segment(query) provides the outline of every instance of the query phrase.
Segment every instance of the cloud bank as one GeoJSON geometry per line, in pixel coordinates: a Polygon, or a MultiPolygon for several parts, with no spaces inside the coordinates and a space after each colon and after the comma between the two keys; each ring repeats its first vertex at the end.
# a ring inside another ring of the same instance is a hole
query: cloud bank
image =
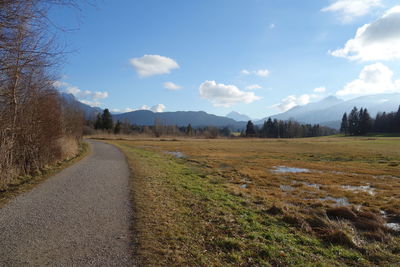
{"type": "Polygon", "coordinates": [[[330,52],[332,56],[345,58],[351,60],[368,61],[389,60],[400,59],[400,5],[398,5],[385,12],[385,14],[377,20],[369,24],[366,24],[359,28],[356,33],[354,38],[347,41],[344,47],[330,52]]]}
{"type": "Polygon", "coordinates": [[[374,94],[391,93],[400,92],[400,80],[393,80],[393,71],[382,63],[377,63],[365,66],[360,73],[358,78],[350,82],[344,86],[344,88],[336,92],[337,96],[358,95],[365,95],[374,94]]]}

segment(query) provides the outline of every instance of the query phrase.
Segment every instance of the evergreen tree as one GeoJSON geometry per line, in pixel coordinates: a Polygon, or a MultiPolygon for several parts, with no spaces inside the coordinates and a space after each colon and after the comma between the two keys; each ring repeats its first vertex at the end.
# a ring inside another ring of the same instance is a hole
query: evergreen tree
{"type": "Polygon", "coordinates": [[[94,126],[95,129],[98,130],[103,129],[103,127],[102,118],[100,114],[97,114],[97,116],[94,126]]]}
{"type": "Polygon", "coordinates": [[[264,121],[264,123],[261,129],[260,133],[260,137],[264,138],[268,137],[268,126],[267,121],[264,121]]]}
{"type": "Polygon", "coordinates": [[[193,135],[193,129],[191,125],[192,124],[188,124],[187,128],[186,129],[186,135],[191,136],[193,135]]]}
{"type": "Polygon", "coordinates": [[[274,137],[273,134],[273,123],[271,118],[268,118],[267,122],[266,123],[267,130],[266,137],[270,138],[274,137]]]}
{"type": "Polygon", "coordinates": [[[340,129],[340,132],[346,135],[348,134],[348,124],[347,113],[343,113],[345,114],[343,115],[340,129]]]}
{"type": "Polygon", "coordinates": [[[349,115],[348,120],[348,124],[349,134],[352,135],[357,135],[359,127],[359,112],[357,108],[358,107],[354,107],[349,115]]]}
{"type": "Polygon", "coordinates": [[[246,136],[255,136],[256,132],[255,131],[254,125],[251,120],[249,120],[246,127],[246,136]]]}
{"type": "Polygon", "coordinates": [[[277,119],[274,119],[272,125],[271,134],[273,138],[278,138],[280,137],[279,132],[279,123],[277,119]]]}
{"type": "Polygon", "coordinates": [[[111,114],[108,109],[105,109],[103,112],[101,119],[102,119],[102,129],[109,130],[111,130],[113,127],[113,122],[111,114]]]}
{"type": "Polygon", "coordinates": [[[400,104],[398,110],[396,114],[395,126],[395,130],[396,132],[400,132],[400,104]]]}
{"type": "Polygon", "coordinates": [[[121,124],[119,120],[118,120],[114,128],[114,134],[119,134],[121,131],[121,124]]]}
{"type": "Polygon", "coordinates": [[[360,120],[359,125],[360,131],[359,129],[359,134],[364,135],[368,133],[371,130],[372,122],[371,118],[367,110],[367,109],[362,110],[361,108],[362,112],[360,110],[360,120]]]}

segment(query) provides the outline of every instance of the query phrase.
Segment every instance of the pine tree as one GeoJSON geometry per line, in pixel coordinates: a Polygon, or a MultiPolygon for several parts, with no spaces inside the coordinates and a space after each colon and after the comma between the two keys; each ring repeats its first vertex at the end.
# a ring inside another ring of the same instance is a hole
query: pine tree
{"type": "Polygon", "coordinates": [[[340,132],[346,135],[348,134],[348,124],[347,113],[343,113],[345,114],[343,115],[340,129],[340,132]]]}
{"type": "Polygon", "coordinates": [[[106,109],[103,111],[102,118],[102,129],[109,130],[111,130],[113,127],[113,122],[111,114],[108,109],[106,109]]]}
{"type": "Polygon", "coordinates": [[[260,137],[264,138],[268,137],[268,126],[267,121],[264,121],[264,123],[261,129],[260,133],[260,137]]]}
{"type": "Polygon", "coordinates": [[[349,115],[348,120],[348,124],[349,134],[352,135],[356,135],[358,134],[359,124],[359,112],[357,108],[358,107],[354,107],[349,115]]]}
{"type": "Polygon", "coordinates": [[[371,129],[372,125],[372,121],[367,109],[364,109],[362,114],[360,110],[360,118],[359,127],[360,129],[359,134],[363,135],[368,133],[371,129]]]}
{"type": "Polygon", "coordinates": [[[255,131],[254,125],[251,120],[249,120],[246,127],[246,136],[255,136],[256,132],[255,131]]]}

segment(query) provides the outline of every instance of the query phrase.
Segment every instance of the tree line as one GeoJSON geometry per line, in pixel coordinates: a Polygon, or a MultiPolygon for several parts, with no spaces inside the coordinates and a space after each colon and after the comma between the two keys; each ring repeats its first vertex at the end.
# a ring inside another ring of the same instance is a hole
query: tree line
{"type": "Polygon", "coordinates": [[[346,135],[350,135],[354,136],[363,135],[373,132],[378,133],[400,133],[400,105],[397,112],[392,112],[388,113],[384,112],[378,112],[375,118],[376,119],[372,119],[367,109],[362,107],[359,111],[357,107],[354,107],[348,115],[344,112],[341,123],[340,132],[346,135]]]}
{"type": "Polygon", "coordinates": [[[309,124],[302,124],[296,121],[292,120],[285,121],[281,120],[273,119],[269,118],[261,127],[255,126],[252,121],[248,121],[245,132],[245,136],[249,137],[272,138],[299,138],[310,137],[325,136],[335,134],[336,130],[328,127],[322,126],[318,124],[313,125],[309,124]]]}
{"type": "Polygon", "coordinates": [[[160,119],[156,119],[153,125],[147,126],[132,124],[127,120],[121,121],[117,120],[116,122],[113,120],[112,115],[108,109],[104,109],[102,113],[97,114],[95,121],[87,120],[84,129],[84,134],[89,135],[94,135],[100,133],[116,134],[135,135],[141,135],[153,137],[171,136],[209,138],[216,138],[220,136],[228,137],[232,135],[232,130],[228,127],[219,128],[211,126],[203,127],[192,127],[191,123],[186,126],[181,126],[164,124],[160,119]]]}
{"type": "Polygon", "coordinates": [[[55,78],[55,64],[60,58],[61,52],[56,48],[53,31],[49,29],[51,22],[47,16],[49,9],[52,5],[66,5],[73,2],[65,0],[0,0],[0,149],[0,191],[19,176],[39,172],[47,166],[74,154],[78,143],[82,135],[83,116],[81,112],[73,106],[65,103],[53,85],[55,78]]]}
{"type": "Polygon", "coordinates": [[[331,128],[318,125],[302,124],[292,120],[287,121],[283,121],[269,118],[261,127],[253,124],[250,120],[245,129],[233,129],[229,127],[215,127],[211,126],[201,127],[192,127],[191,123],[186,126],[167,125],[157,118],[154,122],[154,125],[148,126],[142,126],[129,123],[127,120],[114,122],[111,114],[108,109],[105,109],[102,114],[98,114],[96,120],[87,122],[86,127],[85,134],[95,134],[94,130],[104,132],[117,134],[142,135],[157,137],[166,136],[198,137],[206,138],[229,137],[249,137],[272,138],[293,138],[310,137],[331,135],[338,132],[331,128]]]}

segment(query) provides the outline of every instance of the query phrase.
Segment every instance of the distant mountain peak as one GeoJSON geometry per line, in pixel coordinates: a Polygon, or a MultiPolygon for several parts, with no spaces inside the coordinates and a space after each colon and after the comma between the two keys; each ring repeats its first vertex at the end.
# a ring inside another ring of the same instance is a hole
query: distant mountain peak
{"type": "Polygon", "coordinates": [[[230,113],[225,116],[228,118],[229,118],[233,119],[237,121],[248,121],[252,119],[248,116],[235,111],[231,111],[230,113]]]}
{"type": "Polygon", "coordinates": [[[325,101],[337,101],[341,102],[342,100],[335,96],[331,95],[321,100],[320,102],[325,101]]]}

